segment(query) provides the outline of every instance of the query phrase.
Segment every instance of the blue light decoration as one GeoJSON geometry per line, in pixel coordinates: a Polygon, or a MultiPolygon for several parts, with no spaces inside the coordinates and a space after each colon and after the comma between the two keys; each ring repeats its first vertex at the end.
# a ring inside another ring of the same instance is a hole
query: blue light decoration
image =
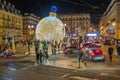
{"type": "Polygon", "coordinates": [[[56,12],[57,11],[57,7],[56,6],[52,6],[51,8],[51,12],[56,12]]]}

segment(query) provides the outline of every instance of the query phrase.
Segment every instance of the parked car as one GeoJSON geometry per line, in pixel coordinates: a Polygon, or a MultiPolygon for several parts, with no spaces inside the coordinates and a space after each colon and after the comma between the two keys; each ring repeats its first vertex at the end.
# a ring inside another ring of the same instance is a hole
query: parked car
{"type": "Polygon", "coordinates": [[[76,48],[73,46],[66,46],[63,50],[64,54],[72,54],[73,52],[76,48]]]}

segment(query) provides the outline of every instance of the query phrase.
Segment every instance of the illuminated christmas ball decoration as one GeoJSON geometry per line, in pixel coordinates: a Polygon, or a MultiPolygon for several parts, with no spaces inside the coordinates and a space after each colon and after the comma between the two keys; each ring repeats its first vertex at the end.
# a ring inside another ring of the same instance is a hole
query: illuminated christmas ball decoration
{"type": "Polygon", "coordinates": [[[43,40],[48,41],[54,40],[57,41],[63,40],[64,34],[64,26],[61,20],[57,18],[56,17],[56,13],[55,13],[57,10],[56,6],[52,6],[51,8],[51,12],[50,12],[49,16],[42,19],[40,21],[37,26],[36,31],[36,39],[40,40],[41,41],[45,41],[43,40]]]}

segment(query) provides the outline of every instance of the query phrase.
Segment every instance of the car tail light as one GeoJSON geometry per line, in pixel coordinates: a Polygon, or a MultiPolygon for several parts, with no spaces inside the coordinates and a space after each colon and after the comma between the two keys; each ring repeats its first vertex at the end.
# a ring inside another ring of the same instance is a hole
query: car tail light
{"type": "Polygon", "coordinates": [[[105,55],[104,51],[103,53],[102,51],[102,55],[105,55]]]}
{"type": "Polygon", "coordinates": [[[92,51],[91,56],[95,56],[94,51],[93,53],[92,51]]]}
{"type": "Polygon", "coordinates": [[[89,46],[85,46],[88,48],[89,48],[89,46]]]}
{"type": "Polygon", "coordinates": [[[65,50],[68,50],[68,48],[65,48],[65,50]]]}
{"type": "Polygon", "coordinates": [[[100,51],[101,50],[96,50],[96,53],[99,53],[100,51]]]}

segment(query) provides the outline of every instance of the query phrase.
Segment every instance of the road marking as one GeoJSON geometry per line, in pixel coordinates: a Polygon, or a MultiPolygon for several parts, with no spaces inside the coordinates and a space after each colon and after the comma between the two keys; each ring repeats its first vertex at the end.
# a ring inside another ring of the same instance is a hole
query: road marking
{"type": "Polygon", "coordinates": [[[91,69],[95,70],[99,70],[100,69],[100,70],[104,69],[109,70],[120,70],[120,68],[119,68],[81,68],[77,70],[82,70],[80,69],[85,70],[91,70],[91,69]]]}
{"type": "Polygon", "coordinates": [[[88,78],[77,76],[70,76],[69,78],[73,79],[77,80],[75,79],[80,80],[97,80],[99,79],[94,79],[88,78]]]}
{"type": "Polygon", "coordinates": [[[71,74],[66,74],[62,76],[60,77],[63,78],[64,78],[70,75],[71,74]]]}
{"type": "Polygon", "coordinates": [[[120,78],[120,76],[112,74],[106,73],[102,73],[99,75],[104,76],[112,77],[119,78],[120,78]]]}

